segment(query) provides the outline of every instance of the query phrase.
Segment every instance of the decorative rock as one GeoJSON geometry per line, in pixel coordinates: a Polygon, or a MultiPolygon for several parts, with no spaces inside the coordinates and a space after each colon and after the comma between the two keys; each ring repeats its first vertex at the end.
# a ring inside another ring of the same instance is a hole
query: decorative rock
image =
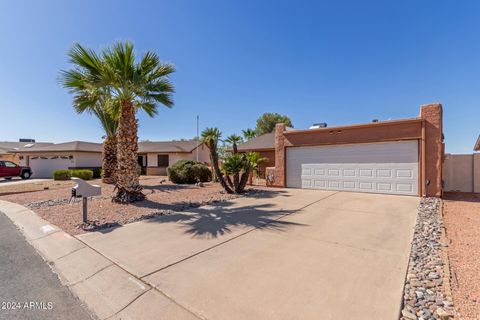
{"type": "Polygon", "coordinates": [[[442,256],[442,251],[445,247],[440,241],[443,225],[442,218],[439,214],[440,200],[436,198],[423,198],[420,203],[411,249],[409,265],[404,288],[402,319],[430,320],[437,319],[443,320],[450,319],[454,314],[453,304],[450,297],[445,296],[443,284],[444,277],[443,270],[444,264],[442,256]]]}

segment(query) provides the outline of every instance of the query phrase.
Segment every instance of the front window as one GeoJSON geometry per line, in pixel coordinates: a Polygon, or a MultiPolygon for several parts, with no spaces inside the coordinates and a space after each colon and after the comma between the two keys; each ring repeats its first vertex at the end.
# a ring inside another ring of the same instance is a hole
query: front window
{"type": "Polygon", "coordinates": [[[158,155],[158,162],[157,166],[160,167],[168,167],[169,165],[169,156],[167,155],[158,155]]]}
{"type": "Polygon", "coordinates": [[[5,161],[4,163],[6,167],[16,167],[18,166],[14,163],[9,161],[5,161]]]}

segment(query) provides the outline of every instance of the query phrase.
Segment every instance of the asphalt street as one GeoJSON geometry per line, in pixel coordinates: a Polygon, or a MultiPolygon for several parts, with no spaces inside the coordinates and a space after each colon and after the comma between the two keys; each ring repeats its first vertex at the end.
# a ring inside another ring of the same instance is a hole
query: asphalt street
{"type": "Polygon", "coordinates": [[[0,211],[0,319],[13,319],[38,320],[47,319],[51,320],[58,319],[64,319],[85,320],[92,319],[88,312],[84,309],[79,300],[75,298],[68,288],[62,285],[56,275],[12,223],[4,214],[0,211]]]}

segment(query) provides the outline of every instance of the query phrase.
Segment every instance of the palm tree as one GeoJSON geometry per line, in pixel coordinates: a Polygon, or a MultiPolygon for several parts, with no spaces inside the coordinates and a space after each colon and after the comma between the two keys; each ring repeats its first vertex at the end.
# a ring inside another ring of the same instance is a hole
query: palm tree
{"type": "Polygon", "coordinates": [[[239,135],[233,134],[224,139],[226,140],[224,141],[232,145],[233,152],[234,154],[238,153],[238,144],[243,142],[243,139],[239,135]]]}
{"type": "Polygon", "coordinates": [[[93,87],[111,92],[111,101],[108,105],[108,111],[114,118],[118,119],[117,138],[117,163],[114,201],[124,203],[143,200],[145,196],[139,183],[139,174],[137,170],[138,132],[138,123],[136,117],[136,111],[142,110],[152,117],[158,113],[157,108],[159,104],[169,107],[173,106],[172,94],[175,89],[167,77],[176,70],[171,64],[162,63],[156,53],[149,51],[142,56],[139,62],[135,61],[135,54],[133,45],[128,41],[123,43],[119,42],[103,51],[101,55],[97,55],[94,51],[86,49],[76,43],[70,52],[70,56],[75,64],[87,70],[88,79],[93,87]]]}
{"type": "Polygon", "coordinates": [[[252,171],[256,174],[257,178],[259,176],[260,166],[262,164],[268,160],[268,158],[264,157],[261,156],[260,153],[256,152],[248,152],[247,154],[247,158],[250,164],[251,170],[252,171]]]}
{"type": "Polygon", "coordinates": [[[249,129],[242,130],[242,133],[244,137],[247,141],[252,139],[256,137],[257,135],[256,131],[252,129],[248,128],[249,129]]]}
{"type": "Polygon", "coordinates": [[[216,177],[219,181],[227,193],[233,193],[233,190],[228,186],[222,173],[219,166],[219,159],[217,149],[218,143],[221,137],[221,133],[218,128],[207,128],[201,133],[202,140],[209,149],[213,168],[216,177]]]}
{"type": "MultiPolygon", "coordinates": [[[[105,90],[97,88],[91,82],[91,75],[88,68],[85,68],[80,65],[76,65],[74,69],[61,72],[60,83],[74,95],[73,106],[76,112],[80,114],[85,113],[94,114],[99,120],[105,132],[102,157],[102,167],[103,171],[102,180],[105,183],[112,183],[116,180],[114,178],[117,159],[116,142],[117,144],[116,133],[118,125],[118,121],[111,116],[107,109],[107,105],[112,102],[110,93],[105,90]]],[[[77,60],[74,52],[70,52],[71,62],[75,64],[77,60]]]]}

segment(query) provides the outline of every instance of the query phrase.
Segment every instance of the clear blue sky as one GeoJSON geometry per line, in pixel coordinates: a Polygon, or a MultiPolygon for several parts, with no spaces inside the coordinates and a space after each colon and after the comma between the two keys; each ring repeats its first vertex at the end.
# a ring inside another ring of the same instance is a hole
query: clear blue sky
{"type": "Polygon", "coordinates": [[[0,140],[16,140],[22,136],[57,142],[73,140],[101,141],[102,131],[94,117],[76,115],[71,106],[71,96],[57,84],[58,70],[68,68],[66,53],[75,41],[98,50],[116,40],[130,39],[138,51],[155,50],[163,60],[174,63],[178,69],[172,79],[176,86],[174,109],[161,108],[158,116],[152,119],[140,113],[139,139],[161,140],[195,136],[195,115],[200,114],[201,127],[218,126],[226,135],[254,125],[256,118],[263,112],[278,112],[290,116],[296,128],[305,128],[314,122],[326,122],[330,125],[368,122],[372,119],[408,118],[417,116],[420,104],[439,101],[444,105],[444,121],[447,153],[470,153],[480,130],[480,2],[443,0],[314,1],[103,1],[11,1],[3,0],[0,11],[0,140]]]}

